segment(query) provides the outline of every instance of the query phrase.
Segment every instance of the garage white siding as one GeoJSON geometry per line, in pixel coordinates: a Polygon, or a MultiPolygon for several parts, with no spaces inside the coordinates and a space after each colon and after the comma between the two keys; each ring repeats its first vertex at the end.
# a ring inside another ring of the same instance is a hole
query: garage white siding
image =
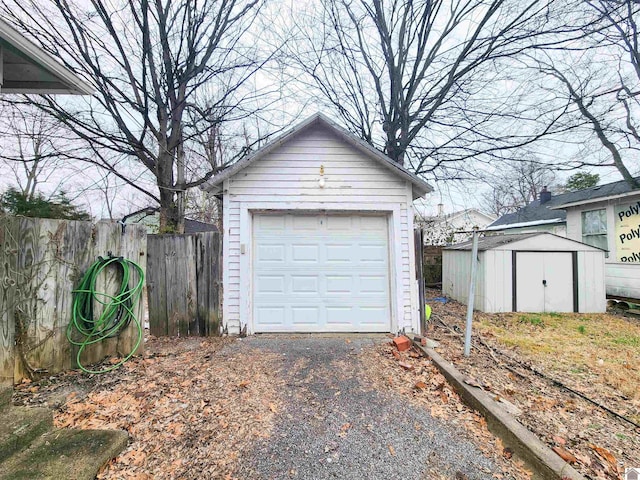
{"type": "Polygon", "coordinates": [[[415,272],[413,253],[413,200],[411,184],[349,145],[329,129],[321,125],[315,125],[269,153],[265,157],[241,170],[230,178],[225,180],[223,186],[223,223],[225,238],[223,255],[225,264],[223,312],[224,322],[230,334],[238,334],[243,327],[243,319],[251,316],[253,311],[250,297],[241,306],[242,291],[253,289],[250,279],[242,280],[241,270],[251,271],[250,257],[252,220],[260,211],[281,212],[303,211],[314,212],[363,212],[389,215],[390,302],[392,307],[392,328],[417,329],[417,295],[415,282],[411,272],[415,272]],[[319,188],[320,166],[324,169],[325,187],[319,188]]]}

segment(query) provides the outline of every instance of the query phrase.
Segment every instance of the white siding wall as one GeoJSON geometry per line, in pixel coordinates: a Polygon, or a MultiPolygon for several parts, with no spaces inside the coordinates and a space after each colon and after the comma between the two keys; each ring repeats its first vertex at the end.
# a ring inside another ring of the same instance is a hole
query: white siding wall
{"type": "Polygon", "coordinates": [[[303,132],[224,182],[224,255],[225,261],[224,284],[224,321],[230,334],[238,333],[250,311],[250,303],[241,306],[242,289],[250,289],[248,281],[250,265],[248,258],[250,251],[250,216],[245,213],[250,210],[305,210],[314,211],[359,210],[392,212],[390,237],[392,273],[392,297],[397,287],[401,292],[392,313],[392,323],[399,329],[417,327],[417,295],[414,279],[412,217],[412,188],[410,184],[341,140],[328,130],[319,126],[303,132]],[[325,188],[319,188],[320,165],[324,166],[325,188]],[[241,255],[241,243],[243,244],[247,255],[241,255]]]}
{"type": "MultiPolygon", "coordinates": [[[[448,297],[460,302],[467,305],[468,298],[471,266],[470,264],[471,251],[451,250],[443,250],[442,281],[443,294],[448,297]]],[[[477,274],[477,280],[474,301],[474,309],[484,311],[485,307],[485,291],[487,287],[485,279],[485,262],[484,260],[486,252],[478,252],[479,262],[477,274]]]]}
{"type": "Polygon", "coordinates": [[[606,293],[605,283],[603,280],[605,273],[604,255],[599,252],[589,252],[583,251],[577,253],[578,273],[578,311],[584,313],[598,313],[606,311],[606,293]]]}
{"type": "Polygon", "coordinates": [[[619,204],[630,202],[630,196],[621,199],[599,202],[571,208],[567,210],[567,237],[575,240],[582,241],[582,211],[606,208],[607,212],[607,223],[609,256],[605,260],[605,273],[606,293],[612,295],[640,299],[640,264],[631,264],[618,262],[616,249],[614,207],[619,204]]]}
{"type": "Polygon", "coordinates": [[[512,252],[505,250],[489,250],[484,252],[484,265],[485,275],[484,280],[486,284],[486,294],[484,302],[485,312],[507,312],[512,311],[512,252]]]}

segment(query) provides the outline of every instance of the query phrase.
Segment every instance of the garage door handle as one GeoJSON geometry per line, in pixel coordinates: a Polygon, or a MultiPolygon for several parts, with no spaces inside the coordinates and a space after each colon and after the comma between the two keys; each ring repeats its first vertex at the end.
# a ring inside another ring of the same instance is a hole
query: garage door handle
{"type": "Polygon", "coordinates": [[[546,287],[547,283],[546,279],[542,280],[543,285],[546,287]]]}

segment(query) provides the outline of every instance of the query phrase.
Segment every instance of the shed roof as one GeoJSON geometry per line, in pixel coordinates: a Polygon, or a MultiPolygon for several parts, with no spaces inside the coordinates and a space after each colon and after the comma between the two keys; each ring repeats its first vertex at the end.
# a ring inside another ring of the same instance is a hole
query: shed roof
{"type": "Polygon", "coordinates": [[[6,22],[0,19],[0,47],[2,47],[2,68],[0,72],[0,89],[2,93],[71,94],[83,94],[88,95],[93,93],[93,87],[63,66],[52,56],[27,39],[10,25],[6,22]]]}
{"type": "Polygon", "coordinates": [[[428,183],[418,176],[392,160],[392,159],[372,146],[343,128],[322,114],[316,113],[255,152],[246,156],[225,170],[216,175],[202,186],[204,190],[211,191],[225,180],[231,177],[258,160],[264,157],[277,148],[313,126],[320,125],[327,127],[343,140],[354,147],[367,156],[385,167],[391,172],[411,182],[413,186],[414,198],[418,198],[434,190],[428,183]]]}
{"type": "MultiPolygon", "coordinates": [[[[524,240],[532,237],[541,236],[546,236],[555,237],[567,242],[574,243],[580,245],[588,245],[581,242],[547,232],[527,232],[529,233],[507,234],[496,234],[482,237],[478,239],[478,251],[484,251],[493,249],[508,244],[524,240]]],[[[446,247],[445,250],[464,250],[468,251],[472,250],[472,239],[458,244],[446,247]]],[[[587,246],[599,250],[603,250],[599,248],[589,245],[587,246]]]]}

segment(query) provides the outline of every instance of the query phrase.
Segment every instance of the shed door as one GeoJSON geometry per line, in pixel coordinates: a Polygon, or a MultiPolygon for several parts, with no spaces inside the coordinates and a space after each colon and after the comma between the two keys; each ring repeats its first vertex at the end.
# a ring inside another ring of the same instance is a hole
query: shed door
{"type": "Polygon", "coordinates": [[[574,312],[574,305],[573,257],[571,252],[516,252],[516,310],[523,312],[574,312]]]}
{"type": "Polygon", "coordinates": [[[388,225],[386,216],[344,215],[255,214],[253,220],[253,327],[255,332],[387,332],[391,330],[390,315],[388,225]]]}

